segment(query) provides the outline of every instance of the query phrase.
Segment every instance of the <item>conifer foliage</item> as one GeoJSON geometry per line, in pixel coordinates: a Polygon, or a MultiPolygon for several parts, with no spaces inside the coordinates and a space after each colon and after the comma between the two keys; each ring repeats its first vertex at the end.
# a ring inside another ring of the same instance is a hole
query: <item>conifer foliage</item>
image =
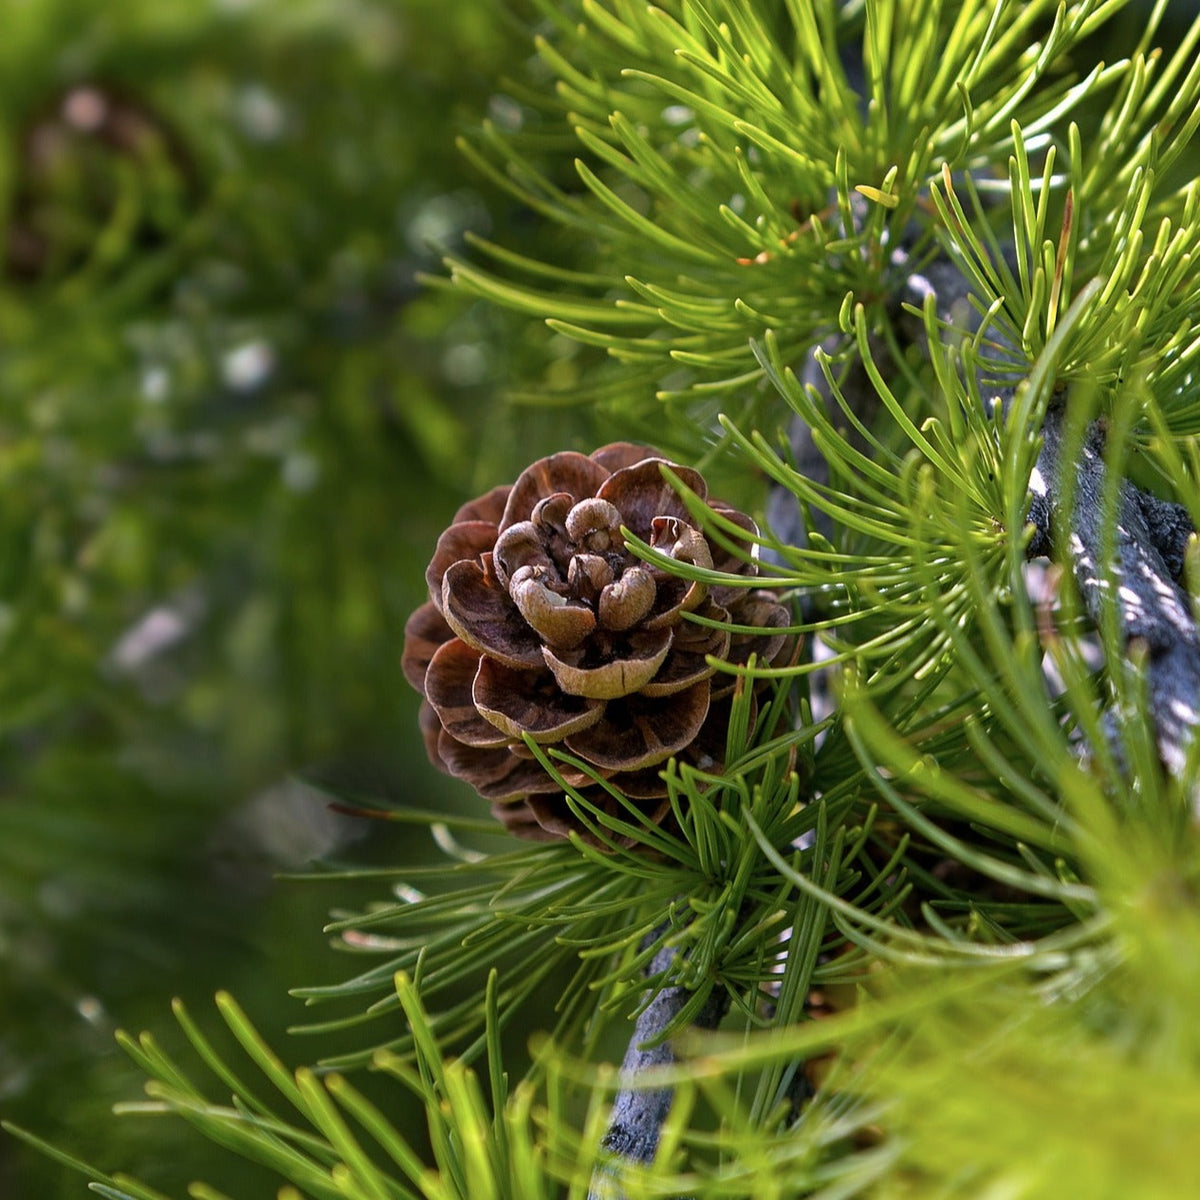
{"type": "MultiPolygon", "coordinates": [[[[728,684],[718,755],[677,752],[623,772],[526,724],[503,733],[505,765],[552,779],[563,838],[498,844],[493,820],[396,809],[377,816],[432,832],[442,860],[377,876],[391,893],[363,910],[339,911],[330,929],[366,966],[341,984],[297,989],[317,1016],[308,1033],[341,1038],[337,1052],[292,1072],[229,995],[217,1002],[241,1058],[218,1054],[200,1017],[177,1011],[193,1056],[175,1059],[150,1040],[125,1042],[151,1081],[135,1111],[172,1114],[277,1173],[287,1200],[516,1197],[1183,1196],[1200,1193],[1200,1163],[1187,1152],[1200,1110],[1200,843],[1200,556],[1194,531],[1200,518],[1200,201],[1191,142],[1200,121],[1200,24],[1169,25],[1165,3],[835,0],[535,0],[529,12],[535,55],[506,85],[506,105],[461,143],[472,163],[543,222],[545,257],[479,238],[434,281],[540,322],[566,391],[515,378],[517,399],[589,405],[614,437],[652,440],[671,459],[640,459],[636,502],[604,534],[621,539],[622,568],[686,594],[770,591],[771,604],[678,611],[704,663],[704,693],[728,684]],[[428,1130],[396,1128],[379,1087],[360,1088],[352,1069],[366,1068],[424,1104],[428,1130]],[[787,634],[803,652],[730,655],[727,642],[787,634]],[[668,518],[715,548],[703,559],[660,535],[668,518]],[[709,501],[699,470],[742,511],[709,501]]],[[[588,602],[489,591],[487,618],[559,621],[568,601],[591,630],[588,602]]],[[[479,672],[481,650],[445,581],[441,641],[479,672]]],[[[444,731],[469,696],[474,731],[481,691],[459,671],[438,716],[444,731]]],[[[471,578],[517,573],[501,556],[502,518],[471,578]]],[[[144,1200],[157,1194],[128,1180],[93,1176],[101,1195],[144,1200]]]]}

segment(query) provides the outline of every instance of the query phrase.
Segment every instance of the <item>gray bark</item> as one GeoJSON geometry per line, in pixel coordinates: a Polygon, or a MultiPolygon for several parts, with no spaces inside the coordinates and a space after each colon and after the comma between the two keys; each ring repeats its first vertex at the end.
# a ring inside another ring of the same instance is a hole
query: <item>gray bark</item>
{"type": "MultiPolygon", "coordinates": [[[[693,993],[684,987],[668,986],[661,989],[639,1015],[621,1068],[622,1086],[615,1099],[603,1145],[616,1159],[603,1162],[594,1172],[588,1200],[621,1200],[620,1170],[622,1161],[637,1164],[651,1163],[657,1151],[661,1131],[673,1101],[673,1089],[637,1086],[647,1070],[673,1065],[677,1060],[670,1042],[659,1040],[693,998],[693,993]]],[[[728,1008],[728,995],[723,988],[715,986],[692,1024],[692,1028],[716,1029],[728,1008]]],[[[645,968],[648,979],[669,970],[676,962],[677,950],[672,946],[663,946],[645,968]]]]}
{"type": "MultiPolygon", "coordinates": [[[[1107,513],[1104,498],[1109,474],[1104,459],[1104,423],[1095,421],[1088,429],[1075,462],[1063,460],[1065,405],[1059,401],[1048,410],[1042,429],[1043,444],[1030,485],[1033,496],[1029,517],[1036,530],[1029,554],[1044,554],[1070,565],[1083,602],[1098,625],[1114,614],[1127,649],[1137,649],[1144,668],[1148,706],[1161,762],[1170,773],[1181,778],[1187,768],[1189,749],[1200,727],[1200,635],[1189,598],[1177,581],[1183,570],[1184,552],[1193,529],[1185,508],[1158,499],[1122,480],[1118,488],[1115,512],[1107,513]],[[1064,493],[1074,487],[1074,502],[1069,513],[1064,493]],[[1071,487],[1063,488],[1064,472],[1073,472],[1071,487]]],[[[1200,790],[1193,784],[1194,800],[1200,800],[1200,790]]]]}

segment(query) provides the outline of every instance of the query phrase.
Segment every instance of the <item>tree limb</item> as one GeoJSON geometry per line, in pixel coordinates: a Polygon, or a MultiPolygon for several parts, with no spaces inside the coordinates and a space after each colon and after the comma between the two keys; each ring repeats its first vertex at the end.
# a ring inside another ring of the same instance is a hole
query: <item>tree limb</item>
{"type": "MultiPolygon", "coordinates": [[[[662,1128],[673,1102],[673,1089],[637,1087],[646,1070],[674,1064],[677,1060],[669,1041],[662,1040],[663,1033],[674,1025],[695,994],[685,987],[669,986],[662,988],[638,1016],[622,1066],[622,1087],[615,1099],[603,1145],[616,1159],[638,1164],[649,1164],[655,1157],[662,1128]]],[[[623,1195],[619,1180],[620,1161],[609,1160],[594,1170],[588,1200],[620,1200],[623,1195]]],[[[728,1008],[729,998],[725,989],[715,986],[693,1021],[693,1028],[716,1029],[728,1008]]],[[[648,979],[668,971],[676,964],[678,949],[672,945],[663,945],[644,970],[648,979]]],[[[659,938],[663,931],[657,929],[649,938],[659,938]]]]}
{"type": "Polygon", "coordinates": [[[1166,769],[1179,778],[1186,769],[1189,748],[1200,727],[1200,636],[1188,596],[1175,580],[1182,572],[1184,551],[1193,530],[1185,508],[1156,499],[1123,480],[1119,486],[1115,511],[1108,512],[1104,503],[1108,472],[1104,459],[1104,422],[1093,422],[1087,430],[1076,462],[1066,463],[1063,457],[1065,405],[1057,401],[1048,411],[1042,428],[1043,446],[1031,479],[1032,502],[1029,518],[1036,531],[1028,552],[1068,560],[1087,611],[1098,625],[1114,611],[1127,649],[1143,653],[1147,699],[1160,757],[1166,769]],[[1074,490],[1074,502],[1069,513],[1064,493],[1074,490]],[[1066,470],[1075,473],[1071,486],[1063,487],[1066,470]],[[1102,557],[1107,549],[1113,558],[1107,564],[1102,557]]]}

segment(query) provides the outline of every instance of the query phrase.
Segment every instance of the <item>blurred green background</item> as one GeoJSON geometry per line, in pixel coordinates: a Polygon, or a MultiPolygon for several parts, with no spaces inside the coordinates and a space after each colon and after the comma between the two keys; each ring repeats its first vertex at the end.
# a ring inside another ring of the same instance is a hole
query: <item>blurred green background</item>
{"type": "MultiPolygon", "coordinates": [[[[354,897],[326,886],[274,880],[314,859],[396,863],[428,853],[423,834],[331,813],[323,788],[427,808],[472,802],[427,766],[416,732],[416,700],[398,670],[404,619],[422,598],[424,566],[436,537],[463,498],[509,477],[537,451],[588,441],[577,415],[510,408],[498,387],[545,353],[540,333],[417,280],[468,227],[521,247],[539,230],[469,169],[453,139],[487,112],[504,120],[508,102],[496,79],[528,54],[528,32],[486,0],[0,0],[0,1080],[0,1114],[107,1170],[122,1168],[173,1192],[198,1175],[258,1195],[274,1190],[170,1124],[109,1117],[110,1104],[140,1094],[140,1076],[113,1044],[114,1028],[151,1029],[172,1044],[171,996],[208,1018],[213,990],[229,987],[270,1037],[301,1061],[318,1050],[281,1032],[306,1014],[286,989],[348,974],[320,931],[328,907],[354,897]]],[[[85,1195],[84,1179],[0,1135],[0,1198],[85,1195]]]]}

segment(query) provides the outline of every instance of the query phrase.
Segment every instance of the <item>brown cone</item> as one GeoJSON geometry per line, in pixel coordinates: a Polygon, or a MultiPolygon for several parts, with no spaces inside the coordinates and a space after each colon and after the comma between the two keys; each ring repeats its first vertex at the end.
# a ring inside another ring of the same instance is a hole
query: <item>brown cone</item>
{"type": "MultiPolygon", "coordinates": [[[[690,490],[750,536],[757,532],[750,518],[708,498],[705,481],[696,471],[671,463],[647,447],[615,442],[587,456],[566,451],[534,462],[511,487],[498,488],[462,507],[440,540],[426,573],[430,598],[407,623],[403,661],[406,677],[424,696],[422,726],[432,763],[476,788],[511,833],[542,840],[589,833],[572,812],[559,786],[537,765],[522,737],[570,752],[655,821],[669,810],[659,770],[672,755],[712,771],[721,769],[731,678],[716,675],[706,658],[777,663],[790,651],[789,638],[773,631],[789,624],[789,612],[763,589],[685,581],[628,553],[623,543],[622,526],[679,562],[752,579],[757,567],[706,538],[660,469],[665,464],[690,490]],[[749,635],[720,625],[762,627],[763,635],[749,635]],[[686,620],[690,612],[718,626],[686,620]]],[[[586,773],[565,768],[562,775],[603,809],[616,811],[612,797],[586,773]]]]}

